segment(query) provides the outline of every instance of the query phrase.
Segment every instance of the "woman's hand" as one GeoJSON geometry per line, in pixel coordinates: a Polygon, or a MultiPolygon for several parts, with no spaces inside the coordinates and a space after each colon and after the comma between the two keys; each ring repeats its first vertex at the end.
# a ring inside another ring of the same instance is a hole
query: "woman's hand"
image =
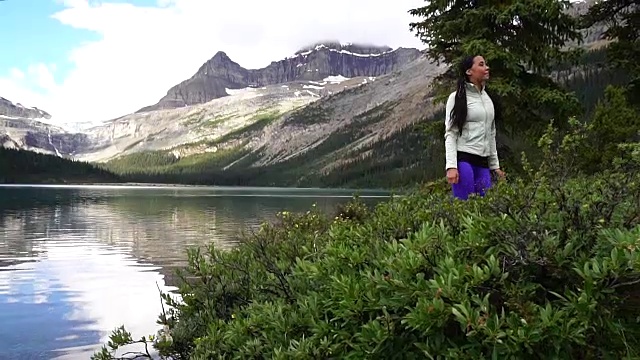
{"type": "Polygon", "coordinates": [[[455,168],[451,168],[447,170],[446,174],[447,180],[449,184],[457,184],[459,180],[459,173],[457,169],[455,168]]]}
{"type": "Polygon", "coordinates": [[[496,175],[497,175],[499,180],[503,180],[507,177],[506,176],[505,172],[500,169],[495,169],[494,171],[496,175]]]}

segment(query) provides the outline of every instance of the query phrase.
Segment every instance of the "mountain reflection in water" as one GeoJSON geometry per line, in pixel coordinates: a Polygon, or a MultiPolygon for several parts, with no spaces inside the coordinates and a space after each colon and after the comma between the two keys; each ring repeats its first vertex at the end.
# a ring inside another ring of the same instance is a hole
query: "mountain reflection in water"
{"type": "MultiPolygon", "coordinates": [[[[254,228],[264,221],[274,221],[277,211],[307,211],[314,202],[321,210],[331,212],[337,204],[350,200],[352,190],[253,188],[139,187],[105,186],[1,186],[0,192],[0,325],[0,359],[49,359],[53,358],[86,359],[106,341],[111,329],[124,324],[134,337],[155,333],[157,329],[155,322],[161,309],[158,287],[164,291],[172,289],[175,284],[173,270],[186,264],[186,248],[193,246],[203,246],[213,241],[220,249],[233,247],[240,231],[254,228]]],[[[363,201],[373,203],[387,198],[388,194],[382,191],[362,191],[363,201]]]]}

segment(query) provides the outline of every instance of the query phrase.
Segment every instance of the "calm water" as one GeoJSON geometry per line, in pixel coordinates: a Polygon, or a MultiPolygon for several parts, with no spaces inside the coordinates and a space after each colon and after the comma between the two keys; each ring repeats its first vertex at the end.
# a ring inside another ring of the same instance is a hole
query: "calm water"
{"type": "MultiPolygon", "coordinates": [[[[187,247],[203,245],[212,241],[222,247],[232,247],[239,232],[274,219],[278,210],[305,211],[314,203],[323,210],[330,211],[338,204],[349,200],[352,191],[307,189],[109,187],[23,186],[0,186],[0,359],[86,359],[106,341],[110,330],[124,323],[135,338],[155,333],[157,329],[155,322],[161,309],[158,287],[166,291],[174,286],[172,274],[175,268],[185,264],[187,247]]],[[[365,201],[372,203],[386,199],[386,192],[360,192],[365,201]]]]}

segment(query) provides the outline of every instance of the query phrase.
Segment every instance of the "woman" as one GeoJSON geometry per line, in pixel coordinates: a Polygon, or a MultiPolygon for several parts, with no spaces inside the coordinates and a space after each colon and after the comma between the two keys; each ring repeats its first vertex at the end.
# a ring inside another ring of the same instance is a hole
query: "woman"
{"type": "Polygon", "coordinates": [[[505,174],[500,168],[496,147],[496,136],[495,118],[500,118],[498,103],[494,108],[494,102],[492,98],[486,91],[485,84],[489,77],[489,69],[483,57],[478,55],[464,58],[460,68],[461,72],[457,90],[450,95],[446,104],[445,137],[446,163],[446,174],[448,182],[452,185],[453,194],[458,199],[467,200],[471,193],[484,196],[486,190],[491,187],[491,170],[500,178],[504,178],[505,174]]]}

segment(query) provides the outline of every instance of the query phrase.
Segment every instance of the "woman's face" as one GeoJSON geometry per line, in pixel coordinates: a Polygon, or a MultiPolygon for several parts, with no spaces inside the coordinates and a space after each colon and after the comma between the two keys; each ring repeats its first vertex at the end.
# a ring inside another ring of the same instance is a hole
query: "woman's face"
{"type": "Polygon", "coordinates": [[[469,78],[469,81],[473,83],[480,83],[485,81],[489,79],[489,68],[486,64],[485,59],[481,56],[476,56],[473,60],[473,64],[471,68],[465,72],[469,78]]]}

